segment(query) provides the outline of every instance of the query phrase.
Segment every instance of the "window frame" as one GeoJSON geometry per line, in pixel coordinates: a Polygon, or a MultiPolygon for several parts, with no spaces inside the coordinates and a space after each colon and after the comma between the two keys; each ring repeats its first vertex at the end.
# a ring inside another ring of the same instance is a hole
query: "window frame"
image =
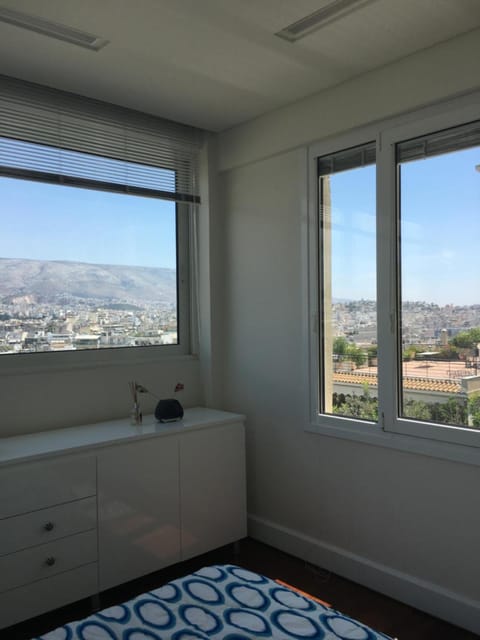
{"type": "Polygon", "coordinates": [[[305,428],[309,432],[478,465],[480,465],[480,432],[458,427],[447,427],[398,417],[399,371],[397,367],[398,335],[398,315],[397,275],[398,237],[395,145],[402,141],[479,119],[480,107],[480,91],[469,95],[447,101],[344,133],[310,145],[307,153],[308,173],[307,219],[302,228],[302,250],[304,257],[304,339],[308,346],[304,369],[305,375],[304,386],[308,394],[308,417],[305,428]],[[379,419],[377,423],[351,418],[320,413],[318,405],[321,381],[321,336],[319,330],[321,268],[319,246],[320,237],[317,157],[367,143],[376,140],[377,295],[378,379],[379,419]]]}
{"type": "MultiPolygon", "coordinates": [[[[109,347],[96,349],[74,350],[57,352],[23,353],[0,355],[0,375],[19,375],[97,367],[146,365],[155,363],[160,359],[175,357],[191,356],[194,352],[195,338],[193,289],[191,285],[194,278],[194,261],[192,256],[193,238],[193,223],[195,203],[175,202],[176,230],[176,251],[177,309],[177,344],[124,347],[109,347]]],[[[97,190],[111,191],[127,198],[137,197],[105,184],[105,188],[97,190]]],[[[74,184],[74,178],[68,187],[85,187],[81,184],[74,184]]],[[[26,175],[14,178],[20,181],[29,179],[26,175]]],[[[43,180],[36,178],[35,181],[51,184],[48,180],[43,180]]]]}

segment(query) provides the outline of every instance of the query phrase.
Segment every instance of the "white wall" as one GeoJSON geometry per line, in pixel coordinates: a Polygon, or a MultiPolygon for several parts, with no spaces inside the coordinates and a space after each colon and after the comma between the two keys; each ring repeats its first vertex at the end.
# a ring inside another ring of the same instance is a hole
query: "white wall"
{"type": "Polygon", "coordinates": [[[248,500],[251,533],[263,540],[455,622],[480,632],[480,562],[479,558],[480,516],[476,497],[480,476],[480,468],[305,432],[307,407],[305,391],[302,387],[305,346],[302,336],[302,280],[301,227],[306,208],[306,143],[375,118],[390,116],[397,108],[412,107],[472,88],[479,81],[480,35],[479,31],[442,45],[220,135],[221,183],[223,198],[223,235],[225,255],[222,263],[224,307],[222,350],[223,408],[247,414],[248,500]]]}
{"type": "MultiPolygon", "coordinates": [[[[168,359],[146,365],[135,364],[50,371],[46,370],[37,373],[24,370],[14,375],[6,373],[0,374],[0,437],[91,423],[121,417],[128,417],[132,404],[127,382],[135,379],[160,397],[171,397],[176,383],[183,382],[185,387],[179,399],[185,407],[203,404],[203,398],[200,380],[200,368],[198,359],[182,357],[168,359]]],[[[139,399],[144,414],[152,413],[158,400],[151,395],[144,395],[139,399]]]]}
{"type": "Polygon", "coordinates": [[[480,28],[435,46],[325,91],[231,129],[220,136],[219,167],[225,169],[242,165],[316,140],[415,108],[478,88],[480,84],[478,62],[480,55],[480,28]]]}
{"type": "MultiPolygon", "coordinates": [[[[15,369],[6,365],[4,359],[0,360],[0,438],[52,429],[92,423],[117,418],[127,418],[133,406],[127,382],[135,379],[156,395],[140,395],[140,404],[144,414],[153,413],[159,398],[171,398],[177,381],[184,383],[184,389],[176,396],[185,408],[196,406],[218,406],[217,396],[219,386],[213,386],[212,379],[217,365],[216,350],[221,345],[212,340],[212,335],[221,335],[217,314],[219,289],[216,283],[222,272],[211,270],[211,259],[218,263],[219,237],[212,230],[218,210],[216,203],[216,173],[210,169],[216,160],[215,139],[207,139],[201,153],[200,166],[200,187],[202,204],[194,214],[197,223],[191,235],[197,238],[191,249],[195,260],[200,255],[197,281],[191,283],[201,306],[192,305],[193,325],[197,324],[198,333],[193,329],[193,356],[169,356],[156,359],[150,351],[143,363],[132,353],[122,356],[122,350],[117,350],[120,362],[114,366],[98,365],[75,367],[76,354],[38,354],[41,358],[52,355],[55,359],[54,365],[33,368],[28,364],[38,365],[36,356],[15,356],[15,369]]],[[[106,360],[105,352],[99,351],[97,355],[99,360],[106,360]]]]}

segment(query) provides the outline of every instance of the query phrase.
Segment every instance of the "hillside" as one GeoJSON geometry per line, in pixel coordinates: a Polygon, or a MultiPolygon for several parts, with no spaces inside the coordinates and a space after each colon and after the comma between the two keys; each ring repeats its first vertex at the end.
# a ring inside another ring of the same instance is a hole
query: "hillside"
{"type": "Polygon", "coordinates": [[[49,261],[0,258],[0,302],[9,303],[15,298],[23,298],[27,301],[35,303],[51,303],[63,296],[79,299],[95,299],[117,303],[141,304],[147,302],[169,305],[176,302],[176,272],[172,269],[129,266],[103,265],[63,261],[49,261]]]}

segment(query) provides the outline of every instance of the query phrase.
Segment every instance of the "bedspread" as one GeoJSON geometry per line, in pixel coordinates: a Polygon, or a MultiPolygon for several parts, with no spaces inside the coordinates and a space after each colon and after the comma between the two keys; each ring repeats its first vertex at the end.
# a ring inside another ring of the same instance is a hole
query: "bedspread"
{"type": "Polygon", "coordinates": [[[296,639],[325,640],[390,640],[386,636],[338,612],[261,575],[233,565],[216,565],[207,567],[139,596],[128,602],[105,609],[83,620],[70,623],[42,636],[42,640],[249,640],[254,638],[288,640],[296,639]]]}

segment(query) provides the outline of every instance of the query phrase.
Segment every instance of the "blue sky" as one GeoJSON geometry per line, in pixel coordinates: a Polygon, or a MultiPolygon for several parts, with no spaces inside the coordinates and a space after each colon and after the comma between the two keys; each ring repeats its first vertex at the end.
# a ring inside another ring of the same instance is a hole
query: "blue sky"
{"type": "Polygon", "coordinates": [[[46,260],[68,260],[92,263],[176,268],[176,253],[175,204],[169,201],[133,196],[0,177],[0,257],[23,258],[46,260]]]}
{"type": "MultiPolygon", "coordinates": [[[[401,170],[402,296],[404,300],[423,300],[440,304],[480,304],[480,173],[474,169],[480,162],[480,147],[402,164],[401,170]]],[[[375,172],[374,165],[332,175],[331,182],[333,231],[332,236],[332,250],[333,298],[375,299],[375,172]]]]}
{"type": "MultiPolygon", "coordinates": [[[[0,177],[0,257],[6,257],[175,268],[175,206],[172,202],[0,177]]],[[[479,280],[480,270],[480,173],[474,169],[480,162],[480,148],[477,148],[402,164],[402,279],[404,300],[423,300],[440,304],[476,304],[480,302],[479,280]]],[[[375,167],[368,167],[335,174],[331,178],[333,221],[332,244],[333,298],[376,299],[375,248],[375,167]]]]}

